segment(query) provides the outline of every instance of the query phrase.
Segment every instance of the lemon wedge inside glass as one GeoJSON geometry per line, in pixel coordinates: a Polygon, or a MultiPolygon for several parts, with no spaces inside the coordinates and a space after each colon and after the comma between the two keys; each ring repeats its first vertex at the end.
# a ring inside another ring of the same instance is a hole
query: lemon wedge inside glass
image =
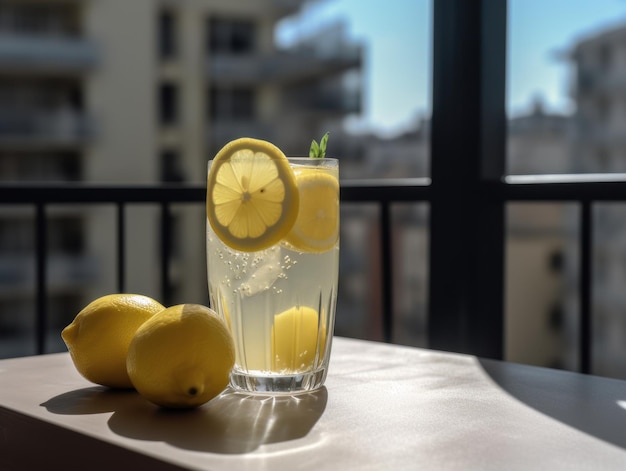
{"type": "Polygon", "coordinates": [[[337,242],[339,235],[339,184],[337,176],[322,168],[304,168],[296,170],[296,180],[298,185],[300,200],[297,220],[285,240],[295,248],[303,252],[321,253],[331,249],[337,242]]]}
{"type": "Polygon", "coordinates": [[[276,372],[283,372],[294,373],[307,371],[314,367],[316,362],[320,363],[324,356],[326,340],[326,329],[324,324],[320,326],[318,312],[312,308],[303,306],[291,308],[275,316],[271,334],[272,344],[272,370],[276,372]],[[318,341],[320,347],[318,352],[318,341]]]}
{"type": "Polygon", "coordinates": [[[212,229],[222,242],[233,249],[248,252],[258,251],[268,248],[277,243],[290,231],[296,220],[299,206],[299,194],[295,176],[286,157],[279,148],[266,141],[249,138],[240,138],[225,145],[214,158],[210,168],[207,183],[207,217],[212,229]]]}

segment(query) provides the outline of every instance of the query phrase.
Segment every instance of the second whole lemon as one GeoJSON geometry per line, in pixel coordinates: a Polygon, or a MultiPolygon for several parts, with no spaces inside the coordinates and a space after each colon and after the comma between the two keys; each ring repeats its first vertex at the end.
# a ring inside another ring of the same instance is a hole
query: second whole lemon
{"type": "Polygon", "coordinates": [[[69,325],[63,329],[61,336],[67,346],[76,369],[87,379],[94,383],[114,388],[133,388],[126,369],[126,359],[128,348],[137,329],[152,316],[166,307],[148,296],[136,294],[110,294],[96,299],[83,308],[69,325]]]}
{"type": "Polygon", "coordinates": [[[165,309],[141,326],[131,343],[127,358],[127,369],[133,384],[139,393],[154,404],[168,408],[188,408],[195,407],[207,402],[221,393],[228,385],[230,373],[235,361],[235,352],[233,340],[225,322],[212,310],[199,304],[181,304],[165,309]]]}

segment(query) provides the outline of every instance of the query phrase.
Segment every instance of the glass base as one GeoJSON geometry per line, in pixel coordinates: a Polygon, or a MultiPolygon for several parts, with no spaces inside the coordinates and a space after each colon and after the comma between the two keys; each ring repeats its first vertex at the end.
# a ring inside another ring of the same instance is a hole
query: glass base
{"type": "Polygon", "coordinates": [[[235,370],[231,372],[230,380],[230,384],[232,388],[238,391],[259,394],[295,394],[313,391],[322,387],[326,378],[327,368],[322,368],[316,371],[291,375],[269,374],[257,374],[245,373],[235,370]]]}

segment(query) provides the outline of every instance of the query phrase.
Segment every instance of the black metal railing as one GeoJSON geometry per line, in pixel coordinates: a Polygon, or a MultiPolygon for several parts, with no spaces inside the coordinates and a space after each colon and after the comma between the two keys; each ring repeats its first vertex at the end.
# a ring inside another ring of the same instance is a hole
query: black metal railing
{"type": "MultiPolygon", "coordinates": [[[[45,335],[47,328],[47,273],[48,250],[46,244],[48,221],[47,206],[62,204],[114,204],[116,209],[117,271],[117,289],[124,292],[126,255],[125,244],[126,225],[125,211],[128,204],[159,204],[161,216],[160,261],[161,295],[167,305],[170,299],[169,265],[171,261],[171,241],[167,239],[171,206],[180,203],[204,204],[205,188],[199,185],[102,186],[71,184],[30,185],[0,185],[0,204],[35,206],[36,276],[36,352],[45,352],[45,335]]],[[[579,370],[587,373],[591,371],[592,321],[592,237],[594,204],[609,201],[626,201],[626,175],[562,175],[564,176],[508,177],[500,181],[485,182],[481,190],[492,203],[502,207],[514,202],[548,202],[577,203],[580,207],[578,247],[580,256],[579,291],[580,320],[579,333],[579,370]]],[[[342,181],[341,203],[375,203],[378,207],[380,233],[378,252],[381,262],[382,327],[384,339],[391,343],[394,319],[392,233],[391,209],[394,203],[411,202],[425,202],[432,205],[432,188],[428,179],[403,179],[374,181],[352,180],[342,181]]],[[[456,299],[456,304],[464,311],[470,308],[463,299],[456,299]]],[[[449,273],[449,277],[460,276],[466,271],[461,269],[449,273]]],[[[440,237],[430,226],[430,239],[440,237]]],[[[494,342],[503,342],[502,331],[494,342]]],[[[500,316],[505,316],[501,305],[500,316]]],[[[498,262],[504,267],[504,258],[498,262]]],[[[496,298],[504,294],[495,292],[496,298]]]]}
{"type": "MultiPolygon", "coordinates": [[[[131,204],[157,204],[160,209],[160,262],[161,298],[166,305],[171,304],[171,284],[169,267],[172,260],[170,233],[171,206],[175,204],[204,204],[206,190],[204,186],[176,185],[107,186],[76,184],[20,184],[8,185],[0,185],[0,204],[27,205],[35,208],[35,257],[36,263],[35,286],[36,312],[35,326],[36,352],[40,354],[46,351],[45,338],[48,324],[47,305],[47,294],[48,288],[47,269],[49,254],[46,242],[48,230],[47,208],[51,205],[68,204],[90,205],[99,204],[110,204],[115,206],[116,216],[115,234],[116,246],[116,287],[119,292],[125,292],[126,241],[126,207],[131,204]]],[[[382,318],[383,339],[392,342],[394,300],[392,294],[393,279],[391,231],[391,207],[394,202],[427,201],[429,192],[428,179],[405,179],[384,181],[350,181],[342,182],[341,201],[353,203],[376,203],[379,208],[379,224],[381,235],[378,249],[382,268],[381,278],[383,282],[380,288],[383,308],[382,318]]]]}
{"type": "Polygon", "coordinates": [[[21,184],[0,186],[0,204],[27,205],[35,208],[35,301],[36,309],[35,326],[36,352],[40,354],[46,351],[45,336],[48,324],[47,305],[47,294],[48,288],[47,269],[49,252],[47,245],[48,223],[47,207],[54,204],[113,204],[116,208],[116,221],[115,238],[117,242],[116,267],[116,285],[119,292],[123,292],[126,284],[125,275],[126,251],[125,235],[126,231],[125,212],[127,204],[140,203],[159,204],[161,215],[160,265],[161,281],[161,290],[164,301],[167,302],[170,295],[169,269],[171,244],[168,238],[168,225],[170,205],[177,203],[201,203],[205,197],[205,188],[193,186],[156,185],[152,186],[103,186],[76,184],[21,184]]]}
{"type": "Polygon", "coordinates": [[[573,202],[579,205],[578,232],[578,250],[580,261],[578,281],[578,303],[580,307],[578,348],[579,370],[584,373],[592,373],[593,315],[593,235],[594,219],[593,210],[595,204],[605,202],[626,202],[626,174],[612,174],[590,175],[579,174],[575,175],[512,176],[505,178],[504,184],[495,185],[488,191],[501,201],[518,202],[525,201],[569,203],[573,202]]]}
{"type": "MultiPolygon", "coordinates": [[[[594,203],[606,201],[626,201],[626,180],[619,176],[555,177],[550,181],[505,177],[506,138],[505,88],[506,82],[507,0],[437,0],[433,5],[432,117],[430,131],[430,182],[411,180],[372,182],[342,181],[342,202],[374,202],[379,206],[380,252],[382,261],[384,338],[391,341],[394,306],[392,292],[391,206],[397,202],[425,202],[430,206],[428,275],[428,343],[433,348],[464,352],[490,358],[503,358],[505,212],[507,203],[530,201],[555,201],[578,204],[581,208],[579,233],[580,263],[580,371],[591,371],[592,313],[592,236],[594,203]]],[[[37,218],[37,281],[38,329],[45,325],[46,255],[46,207],[52,203],[112,203],[117,206],[118,234],[118,285],[124,287],[124,211],[128,203],[156,203],[160,205],[165,228],[171,204],[204,201],[204,188],[168,186],[124,187],[58,186],[0,187],[0,203],[21,203],[35,205],[37,218]]],[[[167,296],[168,237],[165,231],[162,240],[162,288],[167,296]]]]}

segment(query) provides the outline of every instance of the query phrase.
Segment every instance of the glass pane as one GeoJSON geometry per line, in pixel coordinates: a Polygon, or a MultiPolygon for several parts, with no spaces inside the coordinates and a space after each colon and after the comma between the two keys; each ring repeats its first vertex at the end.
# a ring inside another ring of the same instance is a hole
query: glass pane
{"type": "Polygon", "coordinates": [[[379,230],[377,206],[372,204],[343,204],[341,209],[340,264],[336,321],[335,331],[336,335],[377,340],[383,339],[381,314],[382,310],[381,285],[379,277],[380,259],[377,241],[379,230]]]}
{"type": "Polygon", "coordinates": [[[342,220],[339,293],[336,323],[336,335],[384,341],[384,312],[392,315],[392,342],[406,345],[426,346],[427,333],[428,253],[428,203],[403,204],[392,205],[391,212],[391,293],[393,306],[385,306],[383,296],[384,273],[380,220],[380,206],[373,204],[344,204],[341,216],[342,220]]]}
{"type": "Polygon", "coordinates": [[[593,249],[592,302],[593,327],[592,334],[592,373],[602,375],[626,378],[626,317],[625,313],[626,297],[624,290],[626,283],[626,241],[624,234],[626,227],[626,203],[605,203],[596,205],[594,209],[593,249]]]}
{"type": "MultiPolygon", "coordinates": [[[[46,16],[16,2],[0,7],[0,33],[12,36],[4,55],[6,76],[0,80],[0,180],[15,182],[72,181],[88,184],[153,185],[165,180],[183,184],[206,185],[206,160],[231,139],[247,136],[273,141],[289,155],[306,155],[311,141],[330,131],[329,156],[341,158],[342,178],[428,177],[431,47],[431,0],[339,0],[331,2],[279,1],[274,0],[207,2],[170,2],[156,9],[152,2],[136,2],[133,21],[122,21],[128,14],[127,7],[115,2],[55,3],[46,7],[46,16]],[[137,41],[119,41],[130,36],[137,41]]],[[[47,350],[61,349],[58,332],[64,322],[91,299],[117,291],[117,215],[113,203],[62,208],[49,228],[50,279],[68,283],[51,286],[47,309],[50,331],[47,350]],[[87,269],[90,277],[74,282],[87,269]]],[[[338,333],[380,339],[380,298],[375,281],[379,261],[370,252],[371,237],[379,232],[377,211],[365,202],[346,208],[346,244],[342,244],[346,277],[338,333]]],[[[204,211],[202,202],[197,209],[173,208],[170,222],[172,295],[173,302],[206,302],[204,211]]],[[[125,289],[162,299],[160,273],[161,224],[157,204],[126,205],[125,289]]],[[[0,234],[8,248],[25,252],[16,269],[31,270],[33,253],[33,233],[16,224],[20,235],[0,234]]],[[[21,306],[21,292],[32,297],[32,276],[15,290],[1,287],[0,306],[21,306]]],[[[35,305],[19,307],[29,337],[35,316],[35,305]]],[[[406,291],[397,306],[413,303],[412,292],[406,291]]],[[[19,341],[30,354],[34,343],[28,336],[19,341]]],[[[0,228],[13,224],[11,218],[0,213],[0,228]]]]}
{"type": "MultiPolygon", "coordinates": [[[[315,54],[319,56],[362,54],[361,68],[349,71],[341,79],[341,83],[324,81],[317,90],[318,106],[322,105],[326,97],[337,103],[343,103],[346,113],[323,123],[324,129],[303,128],[295,130],[301,142],[309,142],[311,132],[330,131],[329,149],[332,154],[342,158],[342,178],[429,177],[429,145],[431,45],[431,0],[392,0],[385,2],[374,0],[338,0],[333,2],[319,2],[306,6],[299,15],[281,22],[276,35],[279,46],[291,52],[315,46],[315,54]]],[[[296,104],[305,90],[299,89],[289,99],[296,104]]],[[[309,88],[308,97],[314,91],[309,88]]]]}
{"type": "Polygon", "coordinates": [[[31,355],[36,353],[35,327],[36,313],[36,305],[34,299],[35,275],[34,270],[35,226],[34,209],[17,206],[5,205],[0,208],[0,358],[31,355]]]}
{"type": "MultiPolygon", "coordinates": [[[[509,0],[509,60],[507,109],[509,117],[508,174],[584,173],[626,173],[626,153],[624,145],[626,132],[626,59],[626,4],[616,0],[556,0],[549,2],[534,0],[509,0]]],[[[596,204],[593,215],[592,332],[592,373],[626,378],[626,331],[623,314],[624,256],[624,204],[596,204]]],[[[520,327],[507,329],[507,340],[521,347],[531,339],[520,330],[529,327],[524,316],[536,311],[533,306],[539,301],[537,296],[522,296],[507,313],[510,325],[520,327]]],[[[569,306],[575,306],[578,295],[577,284],[570,282],[579,276],[574,262],[564,264],[561,284],[566,287],[565,310],[563,329],[571,327],[569,306]]],[[[508,276],[518,280],[517,286],[528,286],[537,280],[538,268],[528,267],[520,260],[520,267],[512,272],[509,268],[508,276]]],[[[574,330],[564,338],[565,367],[572,363],[570,344],[576,339],[574,330]]],[[[569,247],[576,247],[577,227],[566,233],[569,247]]],[[[528,220],[540,225],[539,215],[533,214],[528,220]]],[[[538,355],[541,349],[533,349],[524,355],[538,355]]],[[[557,340],[550,334],[557,343],[563,341],[563,331],[557,340]]],[[[546,244],[549,239],[544,238],[535,244],[546,244]]],[[[540,362],[551,364],[545,355],[540,362]]],[[[509,246],[509,257],[515,257],[509,246]]],[[[545,290],[550,284],[538,286],[545,290]]],[[[539,335],[547,342],[549,337],[539,335]]]]}
{"type": "Polygon", "coordinates": [[[509,203],[507,207],[505,335],[505,360],[542,366],[569,369],[576,369],[578,364],[578,305],[578,220],[575,204],[529,203],[509,203]]]}
{"type": "Polygon", "coordinates": [[[171,256],[170,273],[170,304],[195,303],[205,305],[209,305],[209,298],[207,286],[206,247],[205,239],[192,243],[189,234],[206,233],[206,207],[204,203],[198,204],[187,204],[171,205],[170,210],[171,219],[168,225],[170,232],[170,252],[171,256]]]}
{"type": "Polygon", "coordinates": [[[392,342],[407,345],[423,347],[427,347],[427,320],[429,228],[428,224],[429,208],[427,203],[414,203],[412,204],[397,204],[392,207],[393,230],[392,234],[393,260],[393,288],[394,310],[392,342]]]}
{"type": "Polygon", "coordinates": [[[626,172],[626,154],[623,149],[623,137],[626,130],[626,104],[623,85],[626,81],[626,41],[623,34],[626,22],[626,4],[617,0],[552,0],[548,2],[537,0],[509,0],[509,17],[507,109],[509,120],[508,160],[507,174],[520,174],[626,172]]]}

